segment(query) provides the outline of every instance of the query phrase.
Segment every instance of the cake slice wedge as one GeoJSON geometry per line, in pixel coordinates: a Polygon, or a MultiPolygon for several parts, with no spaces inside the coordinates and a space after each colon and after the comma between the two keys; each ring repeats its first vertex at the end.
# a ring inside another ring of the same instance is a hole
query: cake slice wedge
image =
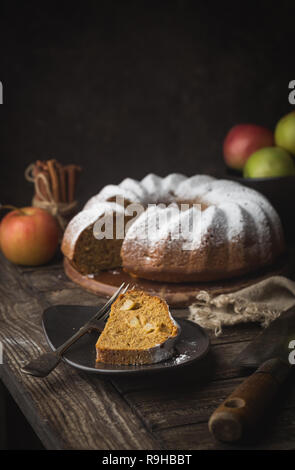
{"type": "Polygon", "coordinates": [[[131,290],[126,293],[119,296],[117,300],[112,305],[110,314],[103,331],[99,337],[96,346],[96,361],[111,364],[123,364],[128,365],[156,363],[169,358],[174,354],[174,345],[180,333],[180,328],[171,316],[167,303],[159,297],[150,295],[142,291],[131,290]]]}

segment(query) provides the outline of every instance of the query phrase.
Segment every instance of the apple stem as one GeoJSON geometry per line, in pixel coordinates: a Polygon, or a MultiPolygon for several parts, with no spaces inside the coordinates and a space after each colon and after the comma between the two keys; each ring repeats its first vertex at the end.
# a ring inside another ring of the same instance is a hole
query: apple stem
{"type": "Polygon", "coordinates": [[[3,209],[8,209],[17,211],[24,215],[26,215],[24,211],[23,210],[12,205],[6,204],[8,205],[4,204],[6,205],[0,205],[0,210],[3,209]]]}

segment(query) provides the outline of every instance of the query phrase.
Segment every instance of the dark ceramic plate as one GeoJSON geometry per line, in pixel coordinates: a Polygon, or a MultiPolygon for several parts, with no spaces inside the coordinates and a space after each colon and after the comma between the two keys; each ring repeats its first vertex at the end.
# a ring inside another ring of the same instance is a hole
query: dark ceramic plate
{"type": "MultiPolygon", "coordinates": [[[[210,342],[207,333],[198,325],[185,319],[176,319],[181,328],[181,334],[175,348],[175,354],[171,359],[155,364],[132,366],[120,366],[100,363],[96,363],[95,358],[95,346],[99,333],[95,331],[88,333],[70,347],[63,357],[64,361],[70,365],[78,369],[89,372],[108,375],[150,373],[182,367],[197,361],[208,352],[210,342]]],[[[43,312],[43,326],[46,338],[50,347],[54,350],[77,331],[86,321],[92,317],[99,307],[58,305],[50,307],[43,312]]]]}

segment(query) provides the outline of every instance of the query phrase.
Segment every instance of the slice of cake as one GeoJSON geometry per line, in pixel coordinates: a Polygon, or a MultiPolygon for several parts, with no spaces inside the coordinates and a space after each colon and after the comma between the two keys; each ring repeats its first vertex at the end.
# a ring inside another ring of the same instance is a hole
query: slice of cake
{"type": "Polygon", "coordinates": [[[141,291],[130,290],[125,294],[119,296],[117,300],[113,303],[108,321],[96,344],[97,362],[101,362],[113,364],[144,364],[155,363],[167,359],[173,355],[173,349],[175,342],[179,335],[180,329],[170,314],[168,306],[165,301],[158,297],[149,295],[141,291]]]}

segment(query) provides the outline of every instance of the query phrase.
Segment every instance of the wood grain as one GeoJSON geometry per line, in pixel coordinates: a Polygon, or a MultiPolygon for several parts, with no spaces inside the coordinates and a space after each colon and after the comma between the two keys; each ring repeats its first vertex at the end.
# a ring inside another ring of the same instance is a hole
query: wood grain
{"type": "MultiPolygon", "coordinates": [[[[212,345],[210,354],[200,364],[161,376],[122,378],[109,380],[79,372],[62,363],[48,378],[40,380],[20,374],[19,367],[30,358],[48,349],[41,326],[41,316],[44,308],[54,304],[70,304],[97,305],[104,300],[93,294],[85,291],[67,279],[59,262],[35,269],[14,267],[1,256],[0,309],[0,339],[4,345],[4,365],[0,367],[0,377],[47,449],[217,449],[238,447],[217,443],[208,432],[208,419],[214,410],[243,379],[245,374],[232,366],[232,360],[239,351],[250,342],[261,329],[256,325],[245,325],[226,329],[220,337],[211,336],[212,345]]],[[[279,402],[278,411],[270,424],[266,425],[260,441],[249,444],[238,444],[244,448],[295,448],[293,437],[295,430],[295,394],[294,381],[290,380],[279,402]]],[[[173,315],[183,317],[187,316],[187,310],[176,309],[173,315]]]]}
{"type": "MultiPolygon", "coordinates": [[[[20,365],[48,348],[41,329],[41,316],[43,309],[49,305],[34,287],[25,281],[21,270],[13,267],[2,259],[0,295],[1,299],[0,340],[4,343],[5,357],[4,365],[0,367],[1,378],[9,390],[45,446],[54,449],[140,449],[143,443],[149,449],[157,449],[160,445],[116,390],[110,381],[103,381],[97,377],[89,378],[62,364],[46,379],[40,380],[22,375],[19,369],[20,365]]],[[[93,303],[97,302],[97,298],[93,298],[93,303]]]]}

